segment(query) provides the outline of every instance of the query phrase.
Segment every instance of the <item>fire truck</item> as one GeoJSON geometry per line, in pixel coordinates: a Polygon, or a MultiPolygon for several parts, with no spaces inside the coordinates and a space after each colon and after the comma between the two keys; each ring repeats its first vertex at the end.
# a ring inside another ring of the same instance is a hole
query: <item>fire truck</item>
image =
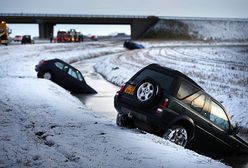
{"type": "Polygon", "coordinates": [[[10,41],[9,38],[9,34],[11,34],[11,31],[8,27],[7,23],[4,21],[0,21],[0,44],[8,45],[9,41],[10,41]]]}
{"type": "Polygon", "coordinates": [[[60,42],[64,43],[62,42],[82,42],[83,40],[83,35],[78,31],[74,29],[70,29],[69,31],[61,30],[58,31],[57,34],[56,42],[60,43],[60,42]]]}

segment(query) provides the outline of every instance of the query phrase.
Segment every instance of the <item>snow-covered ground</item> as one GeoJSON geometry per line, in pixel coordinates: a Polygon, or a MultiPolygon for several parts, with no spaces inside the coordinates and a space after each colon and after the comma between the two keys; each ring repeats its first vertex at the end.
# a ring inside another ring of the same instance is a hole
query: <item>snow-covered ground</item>
{"type": "MultiPolygon", "coordinates": [[[[223,98],[224,104],[228,100],[237,105],[247,102],[247,87],[242,79],[247,77],[247,49],[237,49],[221,48],[211,55],[218,55],[217,59],[210,57],[212,49],[202,48],[189,49],[179,48],[150,49],[131,51],[126,51],[121,45],[108,42],[96,42],[92,43],[72,44],[48,44],[0,47],[0,163],[0,167],[112,167],[176,167],[184,167],[215,168],[226,167],[226,165],[176,145],[150,134],[143,134],[136,130],[122,129],[116,126],[114,121],[90,110],[75,97],[65,90],[52,82],[42,79],[37,79],[34,67],[41,59],[60,58],[71,63],[88,59],[98,57],[95,68],[109,80],[120,85],[139,69],[148,63],[157,62],[181,70],[191,76],[205,88],[216,95],[219,99],[223,98]],[[207,78],[216,79],[216,82],[209,82],[207,78]],[[236,60],[228,61],[233,54],[236,60]],[[236,91],[229,96],[228,90],[236,91]],[[208,77],[206,71],[214,76],[208,77]],[[194,59],[189,55],[194,52],[194,59]],[[234,76],[239,82],[232,80],[234,76]],[[232,75],[226,78],[222,75],[232,75]],[[180,59],[185,63],[179,63],[180,59]],[[221,86],[220,80],[224,80],[221,86]],[[204,69],[199,65],[204,65],[204,69]]],[[[248,109],[245,103],[243,107],[234,107],[240,110],[239,114],[246,118],[241,121],[248,123],[243,109],[248,109]]],[[[232,113],[238,122],[242,120],[232,113]]]]}

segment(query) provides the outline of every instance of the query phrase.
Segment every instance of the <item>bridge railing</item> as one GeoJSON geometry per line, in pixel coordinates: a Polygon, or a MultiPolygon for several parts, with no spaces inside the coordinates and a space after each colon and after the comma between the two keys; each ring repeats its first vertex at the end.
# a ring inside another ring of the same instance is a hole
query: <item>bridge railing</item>
{"type": "Polygon", "coordinates": [[[139,19],[138,18],[142,19],[143,18],[147,18],[147,16],[143,16],[127,15],[99,15],[83,14],[50,14],[34,13],[0,13],[0,16],[5,17],[21,17],[19,16],[26,17],[69,17],[74,18],[72,17],[83,18],[135,18],[139,19]]]}
{"type": "MultiPolygon", "coordinates": [[[[113,18],[120,19],[145,19],[150,17],[151,16],[131,15],[105,15],[87,14],[53,14],[35,13],[0,13],[0,17],[38,17],[42,18],[43,17],[47,17],[70,18],[105,18],[109,19],[113,18]]],[[[217,20],[222,21],[220,20],[227,21],[248,21],[248,18],[219,18],[201,17],[187,17],[169,16],[155,16],[158,18],[164,20],[171,20],[169,19],[178,20],[217,20]]]]}

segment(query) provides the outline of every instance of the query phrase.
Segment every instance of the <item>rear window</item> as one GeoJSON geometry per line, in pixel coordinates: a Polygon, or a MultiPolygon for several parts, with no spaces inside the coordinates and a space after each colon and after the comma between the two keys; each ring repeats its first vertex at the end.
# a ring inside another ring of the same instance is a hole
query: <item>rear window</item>
{"type": "Polygon", "coordinates": [[[177,94],[177,98],[182,99],[183,99],[197,92],[199,89],[198,89],[192,85],[188,83],[183,80],[182,80],[177,94]]]}
{"type": "Polygon", "coordinates": [[[133,83],[137,83],[143,80],[148,77],[151,78],[161,86],[164,90],[169,91],[170,88],[174,80],[174,77],[171,76],[163,73],[158,72],[153,70],[147,69],[146,69],[140,73],[133,81],[135,82],[133,83]]]}
{"type": "Polygon", "coordinates": [[[63,70],[64,66],[64,64],[60,62],[56,62],[55,65],[57,67],[62,70],[63,70]]]}

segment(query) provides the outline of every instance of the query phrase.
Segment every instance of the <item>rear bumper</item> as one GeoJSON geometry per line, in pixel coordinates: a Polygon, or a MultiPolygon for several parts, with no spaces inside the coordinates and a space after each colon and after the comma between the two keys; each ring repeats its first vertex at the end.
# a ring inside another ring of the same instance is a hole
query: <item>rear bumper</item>
{"type": "Polygon", "coordinates": [[[120,101],[117,94],[114,99],[114,106],[118,113],[126,115],[131,118],[135,122],[141,122],[145,124],[149,125],[154,128],[158,129],[159,127],[159,130],[163,129],[166,123],[164,123],[163,119],[160,115],[156,115],[155,108],[150,108],[142,109],[144,108],[135,107],[124,102],[125,103],[120,102],[120,101]]]}
{"type": "Polygon", "coordinates": [[[135,127],[140,128],[138,129],[144,130],[151,133],[161,136],[164,130],[164,129],[163,125],[159,124],[161,123],[161,119],[151,114],[148,114],[148,112],[144,113],[137,110],[132,107],[129,107],[117,101],[115,97],[114,105],[117,111],[121,114],[127,115],[128,118],[130,118],[135,127]]]}

